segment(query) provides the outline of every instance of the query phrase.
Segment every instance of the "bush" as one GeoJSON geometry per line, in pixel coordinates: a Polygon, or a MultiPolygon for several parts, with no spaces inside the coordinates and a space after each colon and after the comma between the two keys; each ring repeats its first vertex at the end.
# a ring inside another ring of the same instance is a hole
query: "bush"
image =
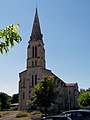
{"type": "Polygon", "coordinates": [[[29,115],[30,114],[24,111],[20,111],[17,115],[16,118],[24,117],[28,117],[29,115]]]}
{"type": "Polygon", "coordinates": [[[33,117],[33,115],[36,116],[41,116],[43,114],[39,111],[34,111],[30,113],[33,117]]]}

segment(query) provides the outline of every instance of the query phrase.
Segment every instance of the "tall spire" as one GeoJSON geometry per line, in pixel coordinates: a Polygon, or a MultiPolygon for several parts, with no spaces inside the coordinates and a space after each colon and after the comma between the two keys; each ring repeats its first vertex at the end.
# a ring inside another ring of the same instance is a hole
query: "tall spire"
{"type": "Polygon", "coordinates": [[[42,36],[41,32],[40,25],[39,21],[37,7],[36,9],[36,13],[35,14],[33,26],[32,31],[31,38],[30,36],[31,40],[36,40],[34,41],[38,40],[42,40],[42,36]]]}

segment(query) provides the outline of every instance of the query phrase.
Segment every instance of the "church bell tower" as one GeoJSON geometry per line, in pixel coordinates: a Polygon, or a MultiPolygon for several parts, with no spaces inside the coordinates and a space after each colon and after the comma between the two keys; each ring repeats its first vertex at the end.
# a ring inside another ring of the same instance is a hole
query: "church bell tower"
{"type": "Polygon", "coordinates": [[[43,36],[41,32],[40,25],[39,21],[37,8],[36,7],[36,12],[35,14],[34,21],[32,29],[32,31],[29,42],[28,41],[27,54],[27,79],[28,77],[27,81],[27,85],[28,83],[27,88],[27,99],[30,99],[31,97],[31,92],[33,87],[38,83],[39,83],[43,75],[43,69],[45,69],[46,68],[45,63],[45,52],[43,40],[43,36]]]}
{"type": "Polygon", "coordinates": [[[39,21],[37,7],[36,10],[33,26],[32,31],[30,38],[29,45],[28,43],[28,48],[27,53],[28,51],[27,56],[27,68],[30,69],[28,68],[33,69],[31,68],[36,69],[38,67],[46,68],[45,67],[45,52],[43,40],[43,38],[42,40],[43,36],[41,32],[40,25],[39,21]]]}

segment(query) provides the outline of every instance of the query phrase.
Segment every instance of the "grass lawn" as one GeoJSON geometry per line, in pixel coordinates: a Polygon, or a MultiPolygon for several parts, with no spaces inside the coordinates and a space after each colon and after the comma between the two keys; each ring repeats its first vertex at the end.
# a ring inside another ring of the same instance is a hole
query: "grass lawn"
{"type": "Polygon", "coordinates": [[[16,117],[11,120],[33,120],[30,118],[40,118],[42,114],[43,113],[37,112],[39,111],[34,111],[30,113],[23,111],[1,111],[0,114],[0,118],[4,119],[2,118],[4,117],[8,117],[6,116],[14,115],[14,113],[16,117]]]}
{"type": "Polygon", "coordinates": [[[10,111],[0,111],[0,118],[6,116],[10,114],[10,111]]]}

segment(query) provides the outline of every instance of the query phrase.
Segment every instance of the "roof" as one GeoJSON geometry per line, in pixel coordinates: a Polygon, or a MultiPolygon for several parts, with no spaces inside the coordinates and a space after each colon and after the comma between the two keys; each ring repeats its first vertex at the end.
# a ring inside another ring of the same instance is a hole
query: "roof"
{"type": "Polygon", "coordinates": [[[12,103],[14,104],[10,104],[10,106],[18,106],[20,104],[18,103],[12,103]]]}
{"type": "Polygon", "coordinates": [[[30,39],[31,37],[31,40],[36,40],[34,41],[38,40],[42,40],[42,36],[40,26],[38,14],[37,7],[36,9],[36,13],[35,14],[33,26],[31,35],[30,39]]]}
{"type": "Polygon", "coordinates": [[[63,115],[63,113],[72,112],[79,112],[77,111],[84,112],[89,112],[90,114],[90,110],[86,109],[80,109],[76,110],[73,110],[65,111],[60,115],[63,115]]]}
{"type": "Polygon", "coordinates": [[[76,86],[76,83],[65,83],[65,86],[68,87],[72,87],[76,86]]]}

